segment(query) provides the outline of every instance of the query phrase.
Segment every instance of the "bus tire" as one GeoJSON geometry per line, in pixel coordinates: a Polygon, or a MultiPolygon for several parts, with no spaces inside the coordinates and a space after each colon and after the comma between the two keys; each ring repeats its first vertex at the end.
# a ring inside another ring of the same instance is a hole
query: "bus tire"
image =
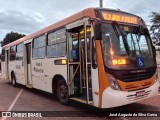
{"type": "Polygon", "coordinates": [[[64,79],[61,78],[58,82],[57,85],[57,89],[56,93],[57,91],[57,96],[60,102],[61,103],[65,105],[68,105],[69,101],[68,87],[64,79]]]}
{"type": "Polygon", "coordinates": [[[14,73],[12,73],[11,78],[11,82],[14,87],[16,87],[17,86],[16,77],[14,73]]]}

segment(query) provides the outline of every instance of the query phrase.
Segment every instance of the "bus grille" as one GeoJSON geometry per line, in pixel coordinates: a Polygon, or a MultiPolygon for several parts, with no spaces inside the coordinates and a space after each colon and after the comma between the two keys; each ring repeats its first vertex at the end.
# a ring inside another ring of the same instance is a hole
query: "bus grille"
{"type": "Polygon", "coordinates": [[[146,91],[145,94],[144,94],[140,96],[136,96],[136,92],[134,95],[128,95],[127,98],[129,101],[136,101],[141,99],[146,98],[151,94],[151,89],[150,91],[146,91]]]}
{"type": "Polygon", "coordinates": [[[123,81],[125,82],[129,82],[143,80],[151,78],[154,74],[154,70],[153,72],[149,72],[139,73],[132,73],[126,74],[122,74],[119,76],[117,77],[119,78],[123,81]]]}

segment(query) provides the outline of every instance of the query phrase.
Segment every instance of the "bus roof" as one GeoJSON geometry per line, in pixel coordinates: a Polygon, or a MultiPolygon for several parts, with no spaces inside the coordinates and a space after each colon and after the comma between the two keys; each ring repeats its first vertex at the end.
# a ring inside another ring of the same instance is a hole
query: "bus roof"
{"type": "Polygon", "coordinates": [[[73,22],[80,19],[87,17],[90,17],[95,18],[95,15],[94,8],[89,8],[85,9],[75,14],[60,21],[54,24],[48,26],[42,29],[35,32],[24,37],[19,39],[4,46],[1,48],[5,48],[16,45],[22,42],[32,38],[37,37],[40,35],[50,31],[56,29],[60,27],[64,27],[63,26],[73,22]]]}
{"type": "Polygon", "coordinates": [[[102,10],[104,10],[116,12],[121,12],[132,15],[138,17],[140,17],[127,12],[114,9],[102,8],[87,8],[75,14],[60,21],[54,24],[48,26],[42,29],[28,35],[15,41],[8,44],[2,47],[3,48],[5,48],[16,45],[23,42],[24,41],[34,38],[46,33],[47,32],[51,31],[58,28],[62,27],[75,21],[88,17],[92,18],[96,18],[96,16],[95,9],[102,10]]]}

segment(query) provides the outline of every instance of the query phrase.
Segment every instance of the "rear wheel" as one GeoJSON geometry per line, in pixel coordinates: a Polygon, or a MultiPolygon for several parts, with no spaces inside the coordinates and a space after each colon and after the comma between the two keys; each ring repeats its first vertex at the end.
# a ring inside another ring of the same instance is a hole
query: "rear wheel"
{"type": "Polygon", "coordinates": [[[14,73],[12,73],[11,78],[11,82],[14,87],[18,86],[17,85],[16,81],[16,77],[14,73]]]}
{"type": "Polygon", "coordinates": [[[68,87],[64,79],[60,79],[58,82],[57,87],[57,96],[59,100],[62,104],[67,105],[69,101],[68,88],[68,87]]]}

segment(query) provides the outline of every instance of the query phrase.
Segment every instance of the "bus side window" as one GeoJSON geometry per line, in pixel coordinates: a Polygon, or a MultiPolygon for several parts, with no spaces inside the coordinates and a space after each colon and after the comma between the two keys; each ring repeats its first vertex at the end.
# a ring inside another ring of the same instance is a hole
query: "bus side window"
{"type": "Polygon", "coordinates": [[[23,60],[23,51],[24,47],[23,49],[23,43],[22,43],[18,45],[17,46],[16,59],[17,60],[23,60]]]}
{"type": "Polygon", "coordinates": [[[15,60],[16,56],[16,46],[12,46],[14,47],[11,47],[10,52],[10,61],[11,61],[15,60]]]}
{"type": "Polygon", "coordinates": [[[65,29],[62,29],[55,31],[48,34],[47,43],[47,57],[61,57],[65,56],[66,52],[66,40],[65,29]]]}
{"type": "Polygon", "coordinates": [[[1,62],[4,62],[5,60],[5,49],[2,49],[1,62]]]}
{"type": "Polygon", "coordinates": [[[41,36],[37,38],[36,37],[33,41],[33,53],[32,57],[35,59],[44,58],[45,57],[45,53],[46,43],[45,35],[44,35],[42,36],[41,36]]]}

